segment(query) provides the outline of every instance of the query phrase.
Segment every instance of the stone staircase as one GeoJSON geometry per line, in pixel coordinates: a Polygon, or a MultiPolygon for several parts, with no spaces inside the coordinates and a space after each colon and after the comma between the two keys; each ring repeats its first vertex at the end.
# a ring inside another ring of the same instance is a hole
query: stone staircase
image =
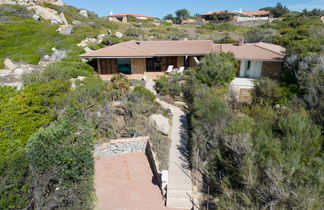
{"type": "MultiPolygon", "coordinates": [[[[189,165],[187,158],[185,155],[187,149],[188,139],[187,131],[188,127],[187,122],[187,117],[185,113],[179,108],[158,99],[156,101],[164,108],[170,109],[173,116],[172,120],[172,124],[170,136],[171,142],[169,164],[168,176],[167,193],[167,207],[171,208],[188,209],[192,209],[192,182],[190,174],[189,165]]],[[[154,86],[155,82],[152,80],[148,80],[146,84],[146,88],[150,90],[155,94],[154,86]]]]}

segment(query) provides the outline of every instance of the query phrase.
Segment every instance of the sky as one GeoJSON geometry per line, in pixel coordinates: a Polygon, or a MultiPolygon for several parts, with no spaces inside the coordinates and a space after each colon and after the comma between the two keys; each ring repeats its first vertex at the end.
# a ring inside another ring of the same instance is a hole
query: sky
{"type": "MultiPolygon", "coordinates": [[[[65,3],[80,8],[84,8],[88,10],[96,12],[100,16],[107,16],[112,11],[114,14],[128,12],[163,18],[167,14],[176,12],[176,10],[185,8],[189,10],[192,15],[196,13],[202,13],[210,11],[222,9],[227,10],[256,10],[268,6],[275,6],[278,0],[199,0],[201,1],[193,0],[61,0],[65,3]]],[[[280,0],[281,3],[290,9],[296,11],[301,11],[306,8],[311,9],[315,8],[324,9],[324,0],[280,0]]]]}

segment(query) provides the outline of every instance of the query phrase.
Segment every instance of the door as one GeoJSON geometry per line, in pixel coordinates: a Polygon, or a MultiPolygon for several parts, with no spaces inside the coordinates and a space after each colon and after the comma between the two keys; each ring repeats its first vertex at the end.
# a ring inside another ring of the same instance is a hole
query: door
{"type": "Polygon", "coordinates": [[[262,61],[241,61],[240,72],[240,77],[251,78],[259,78],[261,77],[262,65],[262,61]]]}

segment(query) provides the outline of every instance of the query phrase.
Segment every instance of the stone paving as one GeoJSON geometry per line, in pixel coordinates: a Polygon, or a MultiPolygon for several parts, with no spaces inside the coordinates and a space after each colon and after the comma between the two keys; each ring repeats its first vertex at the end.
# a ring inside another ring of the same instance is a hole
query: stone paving
{"type": "Polygon", "coordinates": [[[100,210],[172,210],[165,206],[165,202],[163,198],[159,187],[151,169],[147,158],[144,152],[118,155],[107,157],[101,157],[96,160],[95,165],[95,183],[97,200],[95,209],[100,210]]]}
{"type": "MultiPolygon", "coordinates": [[[[160,103],[163,108],[170,109],[173,115],[171,131],[171,136],[170,134],[171,142],[170,152],[169,173],[167,191],[167,207],[177,208],[192,209],[192,184],[189,165],[187,158],[188,153],[187,148],[188,141],[187,128],[187,117],[185,113],[179,108],[158,99],[157,98],[157,102],[160,103]]],[[[155,83],[153,80],[149,80],[146,84],[146,88],[156,94],[154,87],[155,83]]]]}

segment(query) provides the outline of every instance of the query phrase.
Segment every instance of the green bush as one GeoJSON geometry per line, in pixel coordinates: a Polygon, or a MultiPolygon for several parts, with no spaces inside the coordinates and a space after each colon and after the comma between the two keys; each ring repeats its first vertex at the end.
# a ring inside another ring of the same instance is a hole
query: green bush
{"type": "Polygon", "coordinates": [[[30,135],[34,133],[37,129],[53,120],[54,114],[52,109],[54,105],[55,98],[61,97],[69,90],[69,83],[62,81],[53,81],[46,84],[35,84],[29,86],[9,99],[6,103],[2,104],[0,111],[0,161],[3,156],[19,150],[25,146],[30,135]]]}
{"type": "Polygon", "coordinates": [[[111,80],[113,90],[114,89],[122,91],[120,92],[124,92],[128,91],[131,83],[125,75],[121,74],[116,74],[116,76],[115,74],[111,80]]]}
{"type": "Polygon", "coordinates": [[[262,78],[261,80],[257,80],[255,83],[255,87],[253,90],[253,100],[257,103],[269,103],[273,105],[277,103],[280,97],[280,91],[279,84],[276,82],[268,78],[262,78]]]}
{"type": "Polygon", "coordinates": [[[0,61],[0,70],[5,68],[5,65],[3,61],[0,61]]]}
{"type": "Polygon", "coordinates": [[[4,105],[10,98],[14,96],[17,92],[15,89],[15,88],[7,86],[0,86],[0,112],[3,104],[4,105]]]}
{"type": "Polygon", "coordinates": [[[130,26],[125,33],[126,36],[139,37],[144,35],[144,31],[142,29],[130,26]]]}
{"type": "Polygon", "coordinates": [[[71,91],[65,95],[65,97],[61,98],[55,102],[59,104],[59,106],[63,108],[67,105],[69,105],[84,108],[101,103],[105,100],[110,99],[110,91],[106,82],[98,78],[93,77],[87,78],[86,78],[82,81],[76,81],[75,86],[76,84],[76,86],[75,90],[71,91]]]}
{"type": "Polygon", "coordinates": [[[73,60],[62,60],[62,61],[49,64],[44,71],[36,71],[29,74],[25,74],[23,77],[24,84],[27,85],[35,83],[44,83],[48,82],[52,80],[66,80],[80,76],[91,77],[94,73],[93,68],[87,64],[83,63],[81,60],[77,61],[73,60]]]}
{"type": "Polygon", "coordinates": [[[30,169],[33,179],[33,195],[32,204],[42,209],[51,209],[55,208],[64,209],[88,209],[92,208],[93,190],[94,162],[93,152],[94,148],[94,140],[91,125],[87,122],[78,109],[70,107],[67,107],[59,117],[46,128],[41,128],[29,138],[27,148],[27,156],[30,162],[30,169]]]}
{"type": "Polygon", "coordinates": [[[0,209],[26,209],[30,202],[32,193],[32,177],[29,171],[29,163],[26,157],[24,149],[19,151],[15,152],[4,157],[0,157],[0,180],[1,178],[0,187],[0,209]]]}
{"type": "Polygon", "coordinates": [[[209,86],[224,87],[228,85],[234,78],[236,74],[237,70],[237,61],[234,57],[233,54],[223,53],[220,54],[212,53],[202,59],[196,73],[197,79],[203,83],[207,84],[209,86]]]}
{"type": "Polygon", "coordinates": [[[162,76],[157,79],[155,87],[157,91],[160,95],[167,95],[176,96],[180,96],[182,90],[180,81],[182,80],[182,76],[179,74],[173,74],[175,75],[166,76],[162,76]]]}
{"type": "Polygon", "coordinates": [[[146,97],[148,100],[153,101],[157,98],[156,97],[151,91],[147,89],[143,86],[142,85],[140,86],[135,87],[133,91],[142,95],[146,97]]]}

